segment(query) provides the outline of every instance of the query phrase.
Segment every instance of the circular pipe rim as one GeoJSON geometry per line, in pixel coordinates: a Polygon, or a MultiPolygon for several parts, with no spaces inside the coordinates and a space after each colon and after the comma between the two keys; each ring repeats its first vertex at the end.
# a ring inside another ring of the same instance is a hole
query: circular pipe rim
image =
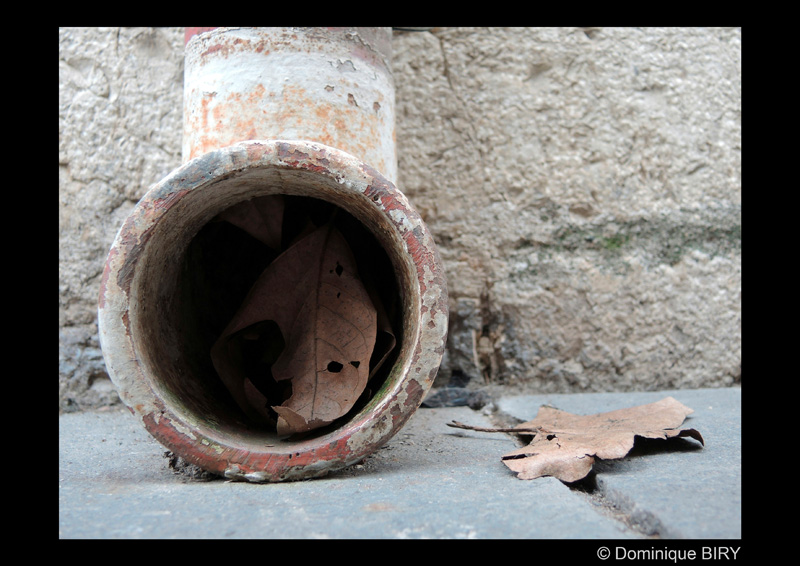
{"type": "Polygon", "coordinates": [[[149,189],[120,229],[110,251],[103,274],[98,309],[99,335],[107,368],[123,402],[155,438],[174,453],[204,469],[230,478],[255,482],[269,482],[317,477],[360,461],[391,438],[418,407],[431,385],[440,365],[447,336],[448,308],[446,282],[439,255],[428,228],[400,190],[373,168],[347,153],[315,142],[300,140],[245,141],[210,152],[186,163],[149,189]],[[318,437],[278,447],[257,447],[215,430],[161,391],[152,364],[148,365],[137,341],[142,272],[155,252],[152,244],[169,232],[166,225],[183,222],[183,202],[213,194],[217,204],[205,212],[203,223],[234,202],[241,194],[223,198],[219,187],[231,187],[231,181],[259,174],[303,176],[337,203],[367,225],[392,254],[399,285],[405,285],[403,325],[406,329],[400,352],[381,395],[376,395],[360,412],[339,427],[318,437]]]}

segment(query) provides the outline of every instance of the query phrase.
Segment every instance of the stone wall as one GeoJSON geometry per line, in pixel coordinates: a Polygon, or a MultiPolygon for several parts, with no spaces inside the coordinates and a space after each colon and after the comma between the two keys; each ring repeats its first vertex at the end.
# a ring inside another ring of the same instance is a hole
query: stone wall
{"type": "MultiPolygon", "coordinates": [[[[737,28],[436,28],[421,32],[395,32],[393,65],[396,85],[399,185],[427,221],[442,253],[451,297],[450,343],[437,382],[542,392],[556,392],[729,386],[741,382],[741,30],[737,28]]],[[[59,30],[59,363],[60,411],[100,406],[116,401],[97,342],[96,301],[104,260],[116,231],[147,188],[181,163],[183,28],[63,28],[59,30]]]]}

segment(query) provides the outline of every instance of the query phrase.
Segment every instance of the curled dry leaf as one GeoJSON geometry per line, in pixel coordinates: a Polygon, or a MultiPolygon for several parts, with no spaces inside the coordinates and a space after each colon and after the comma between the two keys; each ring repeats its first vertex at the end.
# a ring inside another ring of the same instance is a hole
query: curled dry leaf
{"type": "Polygon", "coordinates": [[[292,380],[292,396],[280,406],[272,407],[279,416],[277,427],[279,434],[304,432],[329,423],[348,412],[353,406],[366,386],[369,376],[369,362],[375,343],[377,328],[377,312],[359,278],[356,263],[345,240],[336,228],[330,224],[320,228],[302,240],[312,250],[300,256],[310,267],[291,292],[302,298],[302,304],[288,332],[287,347],[273,367],[273,375],[277,381],[292,380]]]}
{"type": "Polygon", "coordinates": [[[282,221],[284,206],[284,200],[282,195],[268,195],[240,202],[219,214],[217,219],[228,222],[243,230],[273,250],[281,249],[282,221]]]}
{"type": "Polygon", "coordinates": [[[522,479],[531,479],[543,476],[553,476],[565,482],[573,482],[584,478],[591,470],[595,457],[603,459],[616,459],[624,457],[633,446],[635,436],[657,439],[685,436],[694,438],[703,444],[702,436],[694,429],[677,429],[692,410],[670,396],[655,403],[586,416],[576,415],[545,406],[541,407],[536,418],[515,427],[516,432],[535,435],[529,445],[502,456],[502,462],[522,479]]]}
{"type": "Polygon", "coordinates": [[[358,269],[350,249],[340,232],[330,222],[303,237],[272,262],[255,283],[236,314],[212,349],[212,360],[221,378],[239,406],[253,419],[262,422],[273,422],[270,407],[277,413],[277,431],[282,435],[303,432],[325,425],[347,413],[364,390],[369,376],[369,362],[375,343],[377,314],[366,290],[358,277],[358,269]],[[242,352],[245,342],[262,340],[265,332],[271,333],[270,343],[275,343],[278,336],[284,341],[279,350],[264,348],[262,368],[272,373],[268,377],[242,373],[242,352]],[[279,405],[264,392],[273,381],[291,383],[291,396],[279,405]],[[274,322],[273,327],[263,325],[266,321],[274,322]]]}
{"type": "Polygon", "coordinates": [[[632,447],[636,436],[655,439],[663,439],[677,437],[690,437],[704,444],[701,434],[696,429],[677,429],[692,410],[670,396],[660,401],[640,406],[586,416],[576,415],[547,406],[541,406],[537,418],[510,428],[497,428],[475,427],[455,421],[447,424],[452,427],[487,432],[503,432],[534,436],[529,444],[502,456],[502,462],[522,479],[532,479],[544,476],[553,476],[565,482],[573,482],[584,478],[591,470],[595,457],[603,459],[618,459],[626,456],[632,447]]]}

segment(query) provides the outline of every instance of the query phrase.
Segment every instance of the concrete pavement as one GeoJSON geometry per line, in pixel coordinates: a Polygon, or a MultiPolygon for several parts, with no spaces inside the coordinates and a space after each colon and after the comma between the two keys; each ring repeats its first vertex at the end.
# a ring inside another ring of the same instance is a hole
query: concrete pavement
{"type": "Polygon", "coordinates": [[[59,415],[59,538],[69,539],[189,538],[193,539],[284,538],[319,539],[613,539],[632,541],[663,539],[741,539],[742,533],[741,437],[741,388],[633,393],[508,396],[493,400],[499,412],[523,420],[531,420],[543,403],[577,414],[589,414],[644,404],[672,396],[694,410],[682,427],[699,429],[705,440],[705,448],[688,439],[638,441],[632,452],[622,460],[596,462],[593,474],[577,489],[550,477],[520,481],[499,458],[519,445],[510,435],[455,429],[445,425],[453,420],[486,427],[494,426],[487,409],[473,410],[468,407],[420,408],[390,442],[360,464],[315,480],[275,484],[250,484],[217,479],[201,481],[171,470],[164,450],[125,409],[59,415]]]}

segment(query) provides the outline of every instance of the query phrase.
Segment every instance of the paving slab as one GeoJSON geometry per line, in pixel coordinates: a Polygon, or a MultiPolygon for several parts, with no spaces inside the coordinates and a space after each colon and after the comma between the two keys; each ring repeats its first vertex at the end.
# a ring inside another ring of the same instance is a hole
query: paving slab
{"type": "Polygon", "coordinates": [[[517,396],[495,399],[500,412],[524,420],[531,420],[543,403],[578,414],[591,414],[652,402],[671,395],[694,410],[683,426],[699,429],[706,441],[705,448],[688,439],[638,442],[629,456],[621,460],[596,462],[593,474],[596,489],[589,493],[570,487],[551,477],[521,481],[501,463],[500,457],[519,445],[510,435],[448,428],[447,423],[454,420],[487,427],[494,425],[487,412],[463,407],[421,408],[388,444],[357,465],[314,480],[273,484],[251,484],[221,479],[201,481],[171,469],[164,450],[126,409],[59,415],[59,537],[65,539],[164,538],[205,539],[252,538],[275,539],[614,539],[643,542],[654,538],[741,539],[741,389],[714,389],[659,392],[517,396]]]}
{"type": "Polygon", "coordinates": [[[566,394],[518,396],[500,399],[497,404],[500,410],[524,421],[534,419],[541,405],[549,405],[568,412],[585,415],[651,403],[671,396],[693,410],[681,428],[695,428],[702,434],[705,444],[702,448],[696,441],[681,438],[668,440],[639,440],[626,458],[618,460],[598,461],[594,467],[598,494],[609,506],[619,509],[640,532],[646,535],[677,539],[738,539],[742,537],[741,429],[741,388],[726,388],[651,392],[566,394]]]}
{"type": "Polygon", "coordinates": [[[514,439],[504,434],[492,434],[454,429],[445,425],[454,419],[480,426],[492,426],[488,416],[465,407],[418,409],[403,429],[386,445],[359,465],[313,480],[274,484],[250,484],[225,480],[195,481],[170,469],[164,450],[126,410],[64,414],[59,416],[59,537],[65,539],[192,538],[272,538],[321,539],[332,538],[423,539],[636,538],[642,535],[606,513],[585,496],[551,477],[529,482],[517,479],[500,461],[500,456],[516,447],[514,439]]]}

